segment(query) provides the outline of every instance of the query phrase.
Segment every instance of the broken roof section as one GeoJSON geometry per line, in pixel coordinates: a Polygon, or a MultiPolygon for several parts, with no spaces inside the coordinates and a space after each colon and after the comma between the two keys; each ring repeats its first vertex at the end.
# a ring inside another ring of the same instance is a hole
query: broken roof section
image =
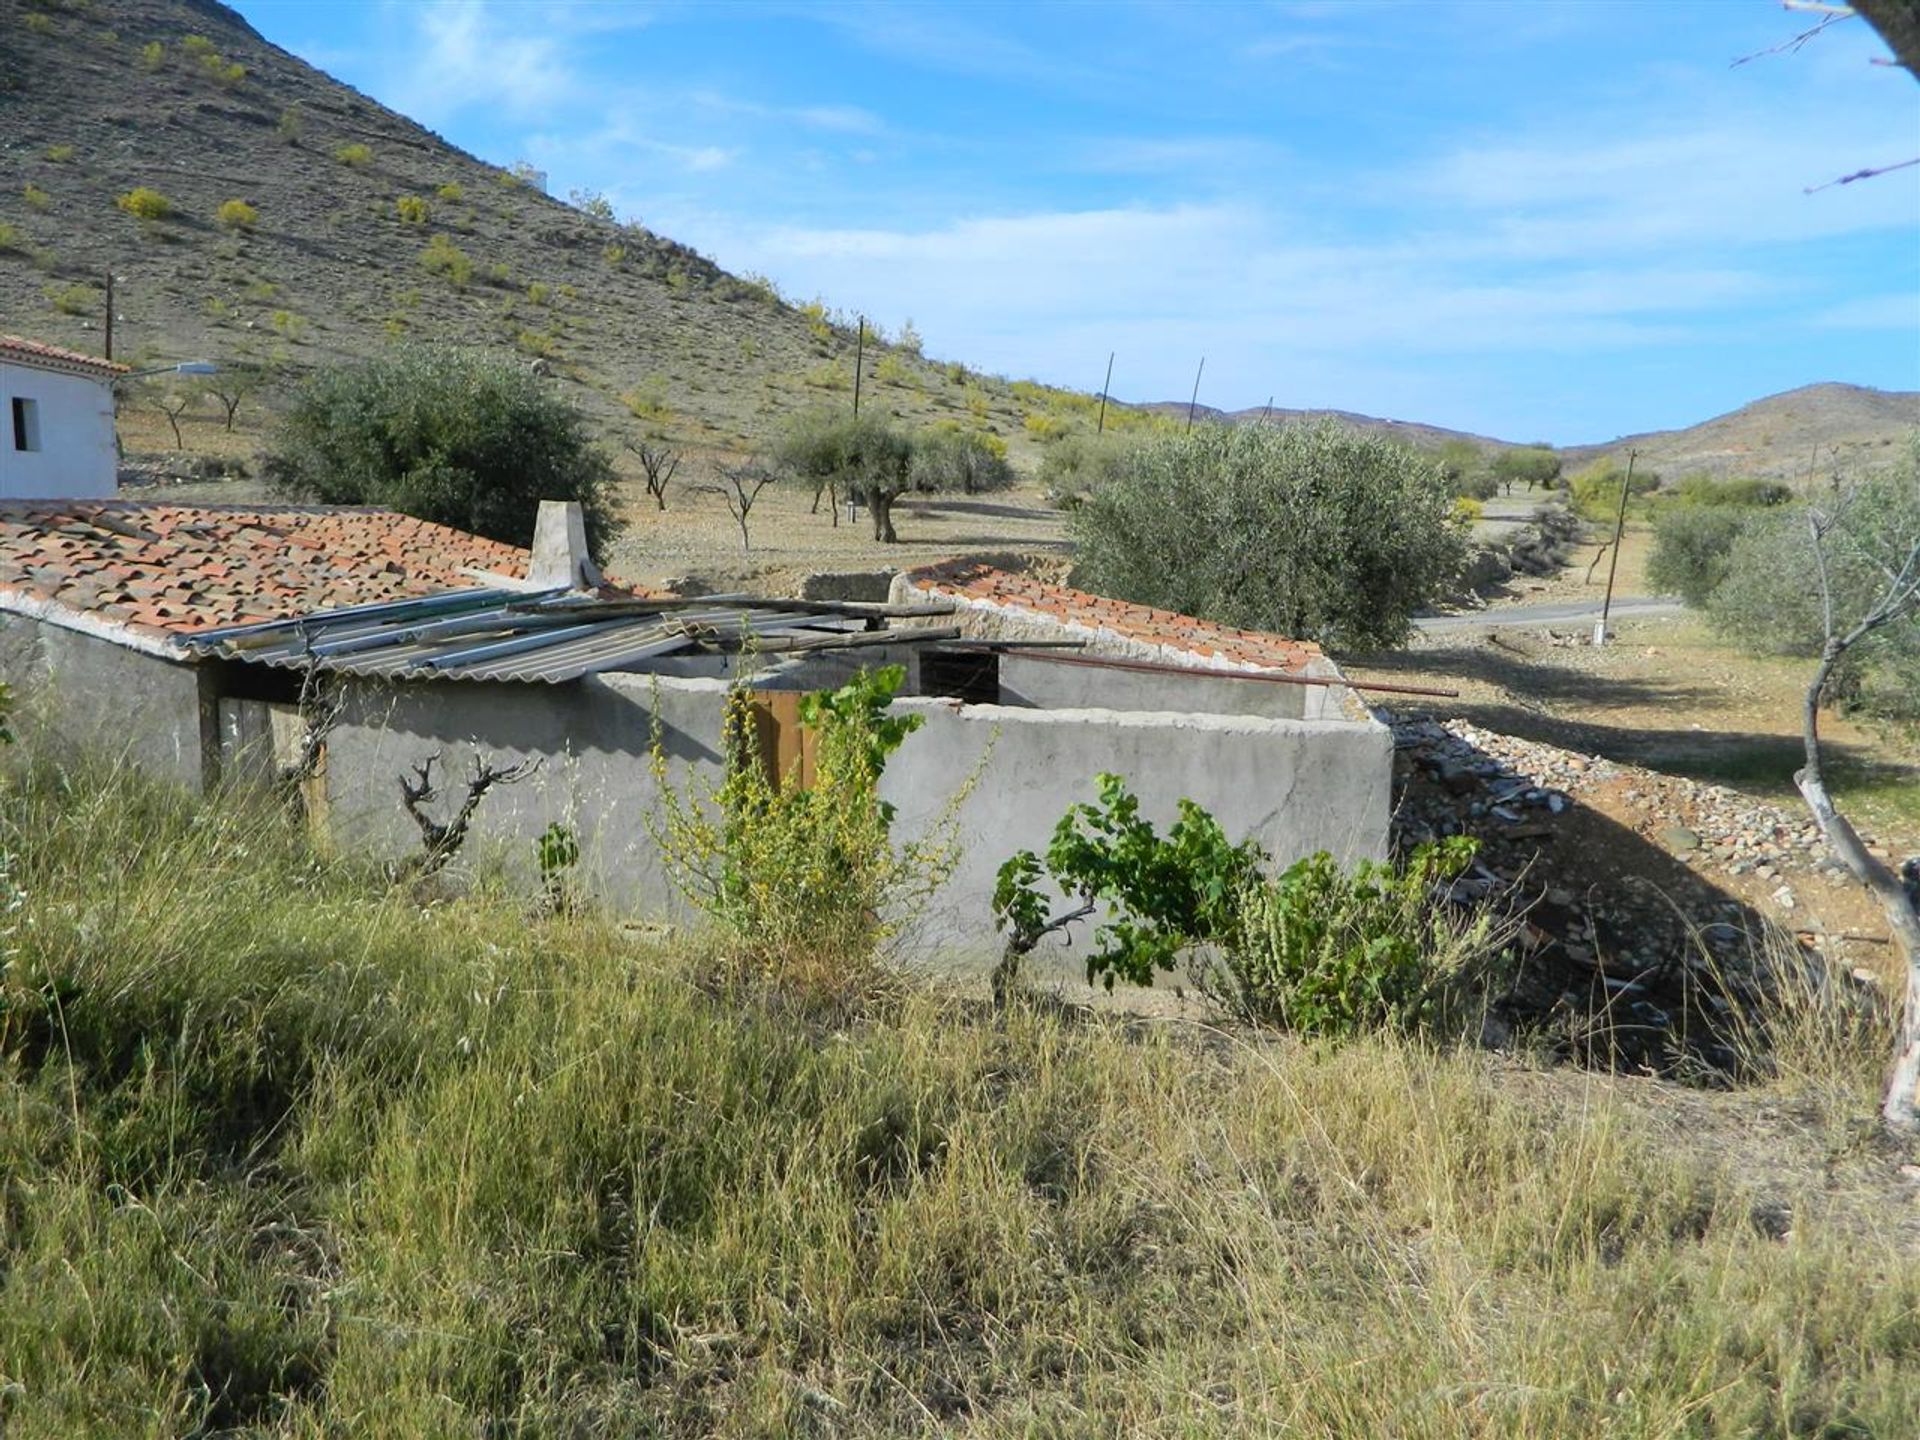
{"type": "Polygon", "coordinates": [[[529,551],[378,508],[302,506],[187,505],[127,500],[0,502],[0,609],[24,612],[145,648],[210,628],[282,619],[314,611],[421,597],[485,583],[485,576],[524,581],[531,561],[529,551]]]}
{"type": "Polygon", "coordinates": [[[1242,629],[1048,583],[1033,576],[1006,571],[980,561],[958,560],[910,571],[896,578],[893,595],[897,601],[911,596],[952,599],[966,613],[986,622],[986,630],[1027,633],[1048,630],[1087,640],[1098,651],[1184,667],[1279,671],[1291,674],[1335,673],[1318,645],[1311,642],[1242,629]]]}
{"type": "Polygon", "coordinates": [[[608,598],[559,589],[531,595],[517,589],[473,588],[421,599],[311,613],[270,623],[204,632],[184,638],[188,649],[221,658],[302,670],[309,668],[398,679],[443,679],[561,683],[600,673],[646,668],[649,662],[671,656],[752,652],[770,656],[950,639],[959,633],[952,628],[877,629],[888,620],[952,613],[951,603],[908,606],[772,599],[744,596],[608,598]]]}

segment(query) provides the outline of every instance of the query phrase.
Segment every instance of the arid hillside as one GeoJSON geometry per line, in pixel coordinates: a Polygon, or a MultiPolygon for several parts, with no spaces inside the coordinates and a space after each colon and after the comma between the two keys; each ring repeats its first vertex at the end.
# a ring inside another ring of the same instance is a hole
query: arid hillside
{"type": "Polygon", "coordinates": [[[1920,425],[1920,392],[1893,392],[1831,382],[1810,385],[1760,399],[1729,413],[1684,429],[1627,436],[1613,442],[1565,449],[1570,469],[1610,455],[1623,460],[1628,449],[1637,449],[1644,463],[1669,478],[1698,471],[1720,476],[1753,476],[1801,482],[1811,472],[1822,477],[1875,466],[1892,457],[1900,441],[1920,425]]]}
{"type": "MultiPolygon", "coordinates": [[[[6,8],[0,27],[0,328],[94,352],[103,347],[104,276],[116,275],[115,357],[138,362],[197,357],[266,362],[281,385],[315,364],[416,338],[511,348],[546,366],[616,436],[656,428],[693,447],[736,448],[765,438],[782,414],[851,393],[854,318],[786,302],[766,284],[727,275],[697,253],[635,225],[548,196],[512,170],[484,163],[264,40],[234,12],[212,0],[40,1],[6,8]]],[[[868,340],[865,399],[916,422],[949,416],[995,427],[1024,452],[1021,405],[1005,383],[868,340]]]]}

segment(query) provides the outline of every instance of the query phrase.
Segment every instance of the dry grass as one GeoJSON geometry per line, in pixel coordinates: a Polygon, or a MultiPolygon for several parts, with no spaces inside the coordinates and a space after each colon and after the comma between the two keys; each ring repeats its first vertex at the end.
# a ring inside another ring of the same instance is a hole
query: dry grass
{"type": "MultiPolygon", "coordinates": [[[[424,909],[349,866],[312,857],[271,816],[240,803],[201,805],[127,777],[40,766],[6,778],[0,820],[25,905],[9,919],[0,1029],[0,1410],[8,1435],[383,1434],[1699,1435],[1912,1434],[1920,1417],[1920,1282],[1910,1222],[1833,1178],[1855,1172],[1785,1151],[1821,1144],[1790,1131],[1776,1173],[1713,1158],[1697,1127],[1673,1132],[1658,1088],[1549,1075],[1389,1040],[1320,1050],[1209,1031],[1020,1011],[999,1022],[911,986],[851,1017],[821,1015],[799,997],[704,990],[688,957],[637,946],[594,917],[538,920],[488,892],[424,909]]],[[[1870,1108],[1870,1095],[1843,1079],[1833,1113],[1870,1108]]],[[[1797,1094],[1785,1078],[1742,1102],[1779,1105],[1797,1094]]]]}

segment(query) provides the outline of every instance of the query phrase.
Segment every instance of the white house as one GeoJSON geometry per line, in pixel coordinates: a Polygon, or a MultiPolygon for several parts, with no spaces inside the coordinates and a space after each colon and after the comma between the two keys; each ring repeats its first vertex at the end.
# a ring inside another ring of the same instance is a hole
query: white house
{"type": "Polygon", "coordinates": [[[0,499],[94,499],[114,496],[118,487],[113,380],[129,372],[124,365],[15,336],[0,334],[0,499]]]}

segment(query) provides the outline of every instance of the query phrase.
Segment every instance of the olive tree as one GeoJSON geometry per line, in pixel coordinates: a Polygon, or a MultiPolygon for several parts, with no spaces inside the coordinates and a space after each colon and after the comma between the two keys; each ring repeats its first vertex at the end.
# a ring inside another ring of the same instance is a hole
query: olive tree
{"type": "Polygon", "coordinates": [[[1074,582],[1110,596],[1346,648],[1382,647],[1405,641],[1414,611],[1438,599],[1458,577],[1467,553],[1465,526],[1454,517],[1452,489],[1439,465],[1394,442],[1331,423],[1206,428],[1148,443],[1127,455],[1114,479],[1093,492],[1072,516],[1078,555],[1074,582]]]}
{"type": "Polygon", "coordinates": [[[541,500],[579,501],[594,557],[601,560],[620,526],[615,510],[615,473],[606,455],[591,441],[583,415],[516,362],[452,349],[406,348],[378,358],[323,369],[301,388],[275,434],[264,466],[269,479],[283,494],[333,504],[374,504],[520,546],[530,546],[541,500]]]}
{"type": "Polygon", "coordinates": [[[914,488],[946,488],[937,476],[925,475],[917,485],[914,470],[915,443],[906,433],[870,415],[857,417],[828,411],[803,413],[791,424],[776,450],[780,465],[801,480],[813,485],[816,508],[823,491],[836,501],[842,494],[869,507],[876,541],[895,543],[898,539],[891,513],[898,498],[914,488]]]}
{"type": "Polygon", "coordinates": [[[1503,450],[1494,457],[1491,466],[1492,475],[1510,495],[1514,483],[1524,483],[1530,493],[1537,485],[1550,488],[1559,481],[1563,466],[1562,458],[1546,445],[1536,445],[1503,450]]]}

